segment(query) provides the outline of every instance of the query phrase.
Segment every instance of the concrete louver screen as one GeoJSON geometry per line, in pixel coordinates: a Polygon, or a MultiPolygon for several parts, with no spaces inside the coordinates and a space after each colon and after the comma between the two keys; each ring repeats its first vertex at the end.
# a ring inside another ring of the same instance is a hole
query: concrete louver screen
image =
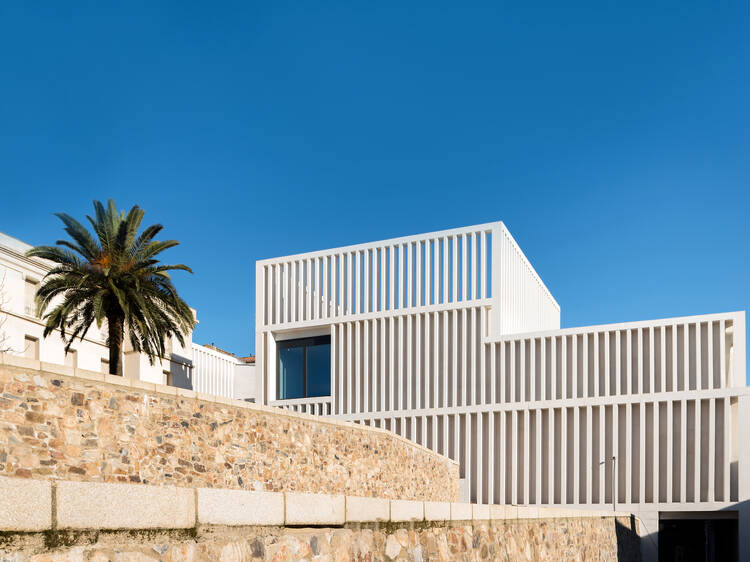
{"type": "Polygon", "coordinates": [[[738,400],[745,390],[744,314],[736,313],[559,330],[559,308],[501,222],[484,226],[258,262],[256,349],[267,403],[303,412],[333,416],[387,429],[459,461],[475,503],[592,505],[612,503],[612,484],[618,504],[707,502],[715,506],[738,499],[738,400]],[[275,401],[275,339],[288,334],[331,333],[332,396],[275,401]],[[347,276],[331,290],[331,275],[344,275],[330,263],[340,261],[365,277],[347,276]],[[402,273],[398,253],[404,246],[421,254],[402,273]],[[309,270],[322,284],[288,283],[284,270],[294,279],[305,278],[309,270]],[[424,247],[432,250],[428,278],[424,247]],[[600,461],[615,456],[617,461],[600,466],[600,461]],[[424,280],[418,292],[414,277],[424,280]],[[316,269],[317,259],[329,268],[316,269]],[[353,286],[352,294],[338,289],[353,286]]]}

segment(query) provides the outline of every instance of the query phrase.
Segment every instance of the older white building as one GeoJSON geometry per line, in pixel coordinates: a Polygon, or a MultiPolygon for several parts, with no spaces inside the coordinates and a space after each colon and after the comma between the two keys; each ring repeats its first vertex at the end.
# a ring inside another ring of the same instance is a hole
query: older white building
{"type": "Polygon", "coordinates": [[[732,549],[740,548],[743,559],[750,559],[750,447],[741,432],[749,429],[745,349],[745,313],[737,312],[560,330],[560,307],[501,222],[259,261],[256,265],[256,356],[263,403],[387,428],[459,461],[466,482],[465,497],[475,502],[566,505],[578,507],[613,505],[639,515],[649,535],[643,543],[647,559],[656,559],[659,539],[664,560],[694,547],[684,541],[698,540],[703,549],[732,557],[732,549]]]}
{"type": "MultiPolygon", "coordinates": [[[[109,373],[109,353],[106,344],[106,335],[93,326],[82,341],[76,340],[67,354],[58,331],[43,338],[44,323],[36,314],[34,297],[39,284],[51,267],[47,261],[24,256],[32,246],[0,232],[0,350],[50,363],[94,371],[109,373]]],[[[123,376],[159,384],[167,384],[232,398],[256,400],[254,365],[229,354],[192,342],[192,332],[186,335],[183,347],[175,337],[168,342],[168,356],[151,364],[147,356],[133,351],[125,337],[123,355],[123,376]]]]}

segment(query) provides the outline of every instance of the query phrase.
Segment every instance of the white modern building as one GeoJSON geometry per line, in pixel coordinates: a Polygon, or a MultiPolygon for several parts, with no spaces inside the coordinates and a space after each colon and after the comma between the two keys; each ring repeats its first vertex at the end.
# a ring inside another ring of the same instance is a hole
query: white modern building
{"type": "Polygon", "coordinates": [[[256,265],[256,362],[264,403],[386,428],[459,461],[466,484],[465,499],[481,503],[550,504],[577,507],[616,505],[639,516],[649,536],[643,541],[645,559],[656,560],[660,540],[663,560],[700,547],[731,559],[738,548],[743,560],[750,557],[750,447],[742,432],[750,430],[746,380],[745,313],[737,312],[560,330],[560,308],[502,222],[481,225],[260,261],[256,265]]]}
{"type": "MultiPolygon", "coordinates": [[[[44,321],[36,315],[35,298],[36,291],[45,274],[50,270],[50,264],[44,260],[26,257],[26,253],[32,246],[0,232],[0,350],[50,363],[105,373],[109,372],[109,353],[106,344],[106,334],[93,326],[83,340],[76,340],[70,352],[65,352],[65,345],[58,332],[43,338],[44,321]]],[[[184,348],[175,337],[167,344],[168,356],[151,364],[147,356],[133,351],[125,337],[122,363],[124,376],[158,384],[167,384],[232,398],[257,400],[254,364],[212,347],[192,343],[192,332],[186,335],[184,348]]]]}

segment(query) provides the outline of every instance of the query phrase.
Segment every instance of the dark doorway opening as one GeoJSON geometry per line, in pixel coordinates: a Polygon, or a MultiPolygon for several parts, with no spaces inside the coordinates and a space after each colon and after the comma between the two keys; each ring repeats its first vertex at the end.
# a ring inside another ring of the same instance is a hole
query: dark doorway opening
{"type": "Polygon", "coordinates": [[[689,519],[662,519],[659,523],[659,536],[658,541],[660,562],[738,562],[738,520],[734,518],[703,519],[693,518],[689,519]]]}

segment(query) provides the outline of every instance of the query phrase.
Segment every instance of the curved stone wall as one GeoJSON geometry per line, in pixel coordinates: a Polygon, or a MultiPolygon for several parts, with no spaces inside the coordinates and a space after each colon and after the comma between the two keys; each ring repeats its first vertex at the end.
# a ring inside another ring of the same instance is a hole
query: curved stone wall
{"type": "Polygon", "coordinates": [[[459,466],[453,461],[384,430],[203,395],[184,390],[8,357],[0,367],[0,475],[32,478],[106,482],[130,482],[189,487],[209,487],[292,492],[308,492],[436,501],[458,501],[459,466]]]}

